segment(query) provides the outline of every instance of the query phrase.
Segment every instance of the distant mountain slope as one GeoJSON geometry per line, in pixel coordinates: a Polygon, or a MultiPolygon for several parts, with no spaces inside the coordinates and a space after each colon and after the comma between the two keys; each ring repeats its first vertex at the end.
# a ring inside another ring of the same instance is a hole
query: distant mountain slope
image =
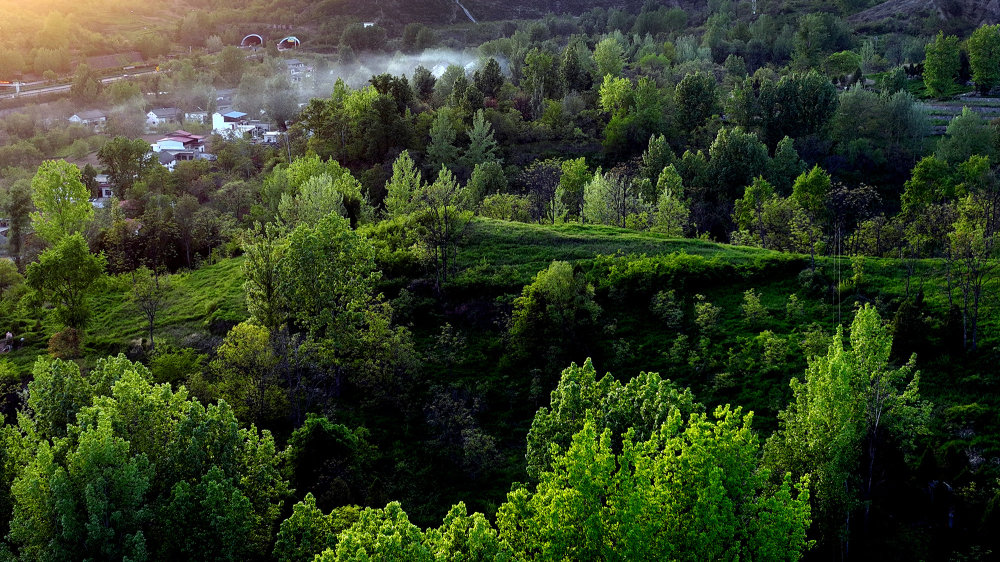
{"type": "MultiPolygon", "coordinates": [[[[348,15],[370,20],[389,20],[402,22],[453,23],[469,20],[455,0],[326,0],[311,4],[311,9],[326,16],[339,15],[348,15]]],[[[459,0],[477,21],[488,21],[539,18],[549,13],[579,15],[595,7],[616,8],[636,12],[641,8],[644,0],[459,0]]],[[[666,6],[692,6],[698,3],[694,0],[665,0],[661,3],[666,6]]]]}
{"type": "Polygon", "coordinates": [[[920,19],[932,15],[936,15],[943,20],[960,20],[973,27],[985,24],[992,24],[1000,22],[1000,0],[890,0],[856,14],[849,19],[856,24],[875,23],[892,20],[914,24],[920,19]]]}

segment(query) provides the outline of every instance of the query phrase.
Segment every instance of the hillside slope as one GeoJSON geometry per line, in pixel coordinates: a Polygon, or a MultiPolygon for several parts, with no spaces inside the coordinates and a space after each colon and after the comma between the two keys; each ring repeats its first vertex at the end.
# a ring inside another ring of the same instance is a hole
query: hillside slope
{"type": "Polygon", "coordinates": [[[921,19],[933,15],[944,21],[960,20],[970,26],[976,26],[1000,22],[1000,0],[889,0],[854,15],[849,19],[856,24],[866,24],[897,20],[902,23],[915,24],[921,19]]]}

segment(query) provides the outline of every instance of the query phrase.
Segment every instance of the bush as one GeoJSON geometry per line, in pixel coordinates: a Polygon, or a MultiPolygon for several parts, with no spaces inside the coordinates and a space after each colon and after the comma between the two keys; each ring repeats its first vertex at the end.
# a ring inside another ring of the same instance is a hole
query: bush
{"type": "Polygon", "coordinates": [[[748,324],[753,327],[759,326],[766,318],[768,314],[767,310],[762,304],[760,300],[760,294],[753,289],[750,289],[744,292],[744,301],[742,308],[748,324]]]}
{"type": "Polygon", "coordinates": [[[57,359],[74,359],[82,356],[82,346],[81,335],[78,330],[71,328],[67,328],[60,332],[57,332],[50,338],[48,346],[48,351],[51,356],[57,359]]]}
{"type": "Polygon", "coordinates": [[[681,303],[677,298],[674,290],[656,292],[651,302],[650,307],[651,312],[661,319],[667,328],[672,329],[677,329],[681,324],[683,320],[683,309],[681,303]]]}

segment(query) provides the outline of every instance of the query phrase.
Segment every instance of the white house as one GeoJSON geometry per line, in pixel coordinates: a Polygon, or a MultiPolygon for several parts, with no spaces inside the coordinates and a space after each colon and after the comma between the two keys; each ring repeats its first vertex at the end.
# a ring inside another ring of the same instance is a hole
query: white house
{"type": "Polygon", "coordinates": [[[71,123],[80,124],[87,126],[96,127],[102,126],[106,121],[106,116],[101,110],[87,110],[74,114],[68,119],[71,123]]]}
{"type": "Polygon", "coordinates": [[[176,108],[170,108],[157,108],[148,112],[146,122],[148,126],[153,127],[160,125],[160,124],[178,120],[178,118],[183,114],[176,108]]]}

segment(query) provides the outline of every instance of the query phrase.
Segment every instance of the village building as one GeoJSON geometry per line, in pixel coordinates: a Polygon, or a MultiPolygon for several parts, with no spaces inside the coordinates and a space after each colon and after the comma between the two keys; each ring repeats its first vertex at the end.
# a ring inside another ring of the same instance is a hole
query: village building
{"type": "Polygon", "coordinates": [[[75,124],[79,124],[91,127],[98,128],[102,127],[107,122],[107,117],[105,113],[99,110],[85,110],[77,113],[71,116],[68,121],[75,124]]]}
{"type": "Polygon", "coordinates": [[[165,123],[179,121],[179,118],[183,115],[181,111],[176,108],[170,107],[168,108],[159,108],[153,109],[146,114],[146,124],[150,127],[155,127],[165,123]]]}

